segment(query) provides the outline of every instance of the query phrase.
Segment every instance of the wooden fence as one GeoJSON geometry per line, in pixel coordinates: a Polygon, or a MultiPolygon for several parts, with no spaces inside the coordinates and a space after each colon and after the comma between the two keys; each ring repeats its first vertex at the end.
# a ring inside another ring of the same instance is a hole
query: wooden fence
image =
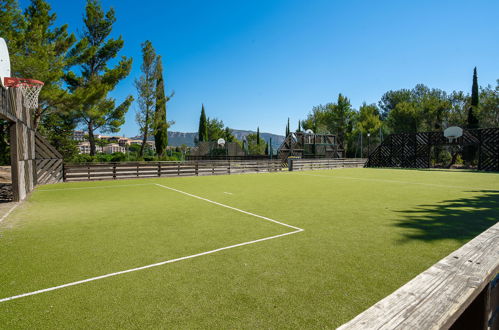
{"type": "Polygon", "coordinates": [[[363,167],[367,159],[353,158],[331,159],[297,159],[289,158],[288,161],[288,166],[290,171],[312,170],[327,169],[341,168],[348,167],[363,167]]]}
{"type": "Polygon", "coordinates": [[[63,177],[63,164],[62,155],[51,145],[43,137],[40,133],[36,132],[35,135],[35,150],[36,172],[36,184],[47,184],[61,182],[63,177]]]}
{"type": "Polygon", "coordinates": [[[267,160],[265,161],[198,161],[176,162],[136,162],[102,163],[64,164],[64,181],[77,181],[102,180],[162,177],[183,176],[192,176],[215,175],[247,173],[270,172],[283,171],[283,163],[279,160],[271,161],[267,160]]]}
{"type": "Polygon", "coordinates": [[[338,328],[342,330],[356,329],[499,329],[499,223],[496,224],[416,277],[412,280],[347,323],[338,328]]]}
{"type": "Polygon", "coordinates": [[[447,141],[442,132],[426,132],[390,134],[370,155],[365,167],[390,167],[413,168],[430,168],[432,147],[450,146],[457,150],[462,150],[467,147],[475,147],[478,157],[478,170],[499,171],[499,128],[485,128],[483,129],[463,129],[463,135],[451,143],[447,141]]]}

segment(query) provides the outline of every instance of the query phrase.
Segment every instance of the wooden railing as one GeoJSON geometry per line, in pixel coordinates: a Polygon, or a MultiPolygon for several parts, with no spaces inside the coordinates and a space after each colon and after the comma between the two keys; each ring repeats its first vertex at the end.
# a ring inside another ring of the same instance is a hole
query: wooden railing
{"type": "Polygon", "coordinates": [[[288,166],[290,171],[311,170],[328,169],[350,167],[363,167],[367,159],[353,158],[329,159],[297,159],[289,158],[288,161],[288,166]]]}
{"type": "Polygon", "coordinates": [[[496,224],[416,277],[412,280],[353,319],[339,328],[340,330],[354,329],[499,329],[499,223],[496,224]]]}
{"type": "Polygon", "coordinates": [[[268,172],[283,171],[283,166],[282,161],[278,160],[272,161],[266,160],[264,161],[197,161],[175,162],[135,162],[101,163],[64,164],[64,181],[108,180],[117,179],[145,178],[158,177],[185,176],[219,175],[230,174],[268,172]]]}

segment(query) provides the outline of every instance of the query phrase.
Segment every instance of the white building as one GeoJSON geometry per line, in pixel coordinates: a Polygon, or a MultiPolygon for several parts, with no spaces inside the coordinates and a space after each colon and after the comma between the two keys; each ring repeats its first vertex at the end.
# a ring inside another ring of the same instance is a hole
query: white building
{"type": "Polygon", "coordinates": [[[74,141],[84,141],[88,138],[85,137],[88,135],[86,131],[80,130],[74,130],[73,133],[73,137],[72,137],[74,141]]]}
{"type": "Polygon", "coordinates": [[[123,147],[116,143],[112,143],[105,146],[104,145],[103,151],[104,153],[111,154],[116,152],[120,152],[125,153],[126,151],[125,147],[123,147]]]}
{"type": "MultiPolygon", "coordinates": [[[[90,143],[87,141],[83,141],[78,144],[79,152],[81,154],[90,154],[90,143]]],[[[102,152],[102,147],[96,145],[96,152],[102,152]]]]}

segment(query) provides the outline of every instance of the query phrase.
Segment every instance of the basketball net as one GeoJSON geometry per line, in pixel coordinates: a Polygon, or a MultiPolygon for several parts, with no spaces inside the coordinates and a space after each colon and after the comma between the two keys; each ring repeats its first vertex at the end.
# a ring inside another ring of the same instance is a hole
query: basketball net
{"type": "Polygon", "coordinates": [[[4,80],[4,86],[9,87],[13,87],[18,88],[23,96],[23,102],[24,106],[28,109],[34,109],[38,108],[38,97],[41,90],[44,84],[43,82],[37,80],[21,78],[5,77],[4,80]]]}

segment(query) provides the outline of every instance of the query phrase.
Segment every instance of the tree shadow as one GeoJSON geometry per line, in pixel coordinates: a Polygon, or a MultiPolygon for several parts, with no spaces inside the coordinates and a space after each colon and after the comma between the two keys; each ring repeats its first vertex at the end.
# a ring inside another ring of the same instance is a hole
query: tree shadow
{"type": "Polygon", "coordinates": [[[462,169],[454,168],[456,169],[436,168],[412,168],[390,167],[376,167],[378,168],[372,167],[374,168],[368,168],[370,169],[377,170],[375,169],[384,170],[390,170],[411,171],[432,172],[448,172],[455,173],[459,172],[464,173],[470,173],[481,174],[485,173],[490,174],[495,174],[499,176],[499,172],[495,171],[486,171],[474,169],[462,169]]]}
{"type": "Polygon", "coordinates": [[[473,197],[442,201],[437,204],[429,205],[420,205],[415,209],[400,211],[396,211],[403,214],[403,218],[396,223],[395,226],[408,230],[404,232],[402,242],[412,240],[433,241],[447,239],[453,239],[464,243],[478,235],[499,221],[499,190],[482,190],[473,192],[481,194],[473,197]]]}

